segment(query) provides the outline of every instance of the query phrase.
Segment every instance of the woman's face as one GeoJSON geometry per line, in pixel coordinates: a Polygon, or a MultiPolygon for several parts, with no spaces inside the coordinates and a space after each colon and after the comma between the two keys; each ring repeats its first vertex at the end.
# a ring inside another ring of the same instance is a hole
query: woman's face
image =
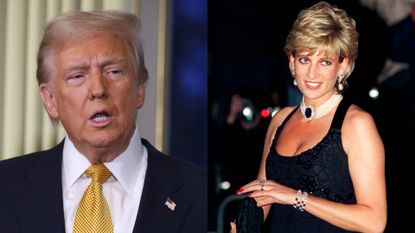
{"type": "Polygon", "coordinates": [[[336,80],[339,75],[345,73],[348,63],[348,59],[344,59],[341,63],[337,57],[331,57],[318,50],[312,55],[307,51],[298,53],[294,56],[290,55],[290,67],[294,69],[296,79],[299,90],[304,95],[305,103],[318,106],[326,101],[335,91],[336,80]]]}

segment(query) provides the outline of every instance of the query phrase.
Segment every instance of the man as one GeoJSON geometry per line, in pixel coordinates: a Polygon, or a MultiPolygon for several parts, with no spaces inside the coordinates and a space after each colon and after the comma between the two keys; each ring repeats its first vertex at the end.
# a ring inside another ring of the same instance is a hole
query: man
{"type": "Polygon", "coordinates": [[[113,232],[117,233],[133,232],[148,233],[181,232],[188,233],[207,232],[207,218],[206,175],[200,168],[168,157],[157,151],[146,139],[141,139],[136,124],[137,110],[144,106],[145,86],[148,75],[144,63],[142,47],[139,37],[140,23],[137,17],[130,14],[112,11],[106,12],[80,12],[68,13],[53,20],[47,26],[39,49],[37,77],[43,103],[51,119],[62,124],[67,133],[66,138],[58,145],[52,149],[0,162],[0,231],[9,233],[20,232],[40,232],[44,233],[75,232],[113,232]],[[93,171],[98,167],[108,176],[97,181],[93,171]]]}

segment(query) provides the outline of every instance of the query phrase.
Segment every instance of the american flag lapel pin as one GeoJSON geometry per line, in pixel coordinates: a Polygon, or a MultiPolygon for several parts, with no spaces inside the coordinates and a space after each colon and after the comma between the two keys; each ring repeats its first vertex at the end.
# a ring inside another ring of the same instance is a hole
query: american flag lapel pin
{"type": "Polygon", "coordinates": [[[174,211],[176,207],[176,203],[168,197],[165,203],[164,203],[167,207],[168,208],[172,211],[174,211]]]}

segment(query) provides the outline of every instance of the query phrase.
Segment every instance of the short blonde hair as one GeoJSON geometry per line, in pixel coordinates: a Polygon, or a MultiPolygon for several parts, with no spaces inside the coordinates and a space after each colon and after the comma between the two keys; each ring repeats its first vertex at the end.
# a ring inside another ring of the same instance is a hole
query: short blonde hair
{"type": "Polygon", "coordinates": [[[284,49],[287,56],[293,55],[294,56],[300,52],[309,51],[312,55],[318,50],[324,52],[325,55],[339,58],[340,63],[345,58],[349,59],[349,66],[347,70],[344,74],[344,78],[341,83],[346,87],[347,87],[346,79],[349,77],[353,70],[358,53],[358,34],[355,22],[345,11],[334,6],[326,2],[322,1],[308,8],[301,11],[297,17],[287,37],[284,49]]]}
{"type": "Polygon", "coordinates": [[[144,84],[148,78],[148,73],[144,61],[144,54],[140,37],[141,25],[139,18],[133,14],[116,11],[92,11],[88,12],[70,12],[57,17],[47,24],[42,41],[39,48],[37,60],[37,76],[38,84],[45,83],[49,81],[54,70],[54,64],[53,60],[54,54],[58,52],[59,48],[67,43],[70,43],[77,39],[82,38],[95,33],[106,33],[113,34],[125,41],[128,47],[128,53],[133,65],[133,72],[140,84],[144,84]]]}

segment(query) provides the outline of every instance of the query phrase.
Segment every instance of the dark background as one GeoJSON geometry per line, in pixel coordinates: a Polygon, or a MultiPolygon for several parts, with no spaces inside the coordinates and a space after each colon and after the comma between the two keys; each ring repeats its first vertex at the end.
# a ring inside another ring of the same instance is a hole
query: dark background
{"type": "MultiPolygon", "coordinates": [[[[216,231],[218,223],[218,211],[220,204],[230,200],[240,186],[254,179],[258,171],[266,129],[270,118],[262,118],[254,129],[246,130],[239,124],[227,124],[226,119],[229,109],[231,95],[237,93],[252,101],[258,111],[269,106],[281,107],[298,104],[298,94],[292,84],[292,78],[289,73],[287,59],[283,51],[286,36],[299,11],[317,2],[309,0],[296,1],[280,0],[260,0],[256,1],[240,0],[210,0],[208,4],[208,57],[209,61],[208,94],[209,189],[209,231],[216,231]],[[230,182],[229,189],[221,189],[220,184],[224,181],[230,182]]],[[[403,232],[412,226],[409,216],[401,213],[406,209],[411,210],[414,205],[409,190],[413,178],[411,162],[413,154],[411,145],[415,144],[413,114],[415,113],[414,76],[413,72],[415,31],[413,24],[409,23],[403,32],[394,27],[388,27],[375,11],[362,7],[357,0],[328,1],[346,10],[356,21],[359,34],[359,54],[354,71],[348,80],[350,88],[344,96],[373,115],[385,146],[386,156],[386,171],[388,206],[388,220],[386,232],[403,232]],[[409,63],[410,68],[381,84],[376,83],[376,79],[387,57],[391,57],[395,60],[409,63]],[[375,99],[367,95],[372,88],[379,90],[379,96],[375,99]]],[[[223,217],[219,221],[223,221],[225,232],[229,232],[229,221],[233,219],[237,201],[232,201],[227,206],[223,217]]]]}
{"type": "Polygon", "coordinates": [[[170,86],[169,95],[167,100],[170,104],[170,114],[168,118],[170,128],[168,132],[167,141],[170,155],[186,160],[201,166],[207,169],[208,163],[207,121],[208,116],[207,109],[207,45],[207,0],[175,0],[170,2],[170,17],[168,21],[171,25],[171,55],[169,67],[170,67],[170,86]]]}

